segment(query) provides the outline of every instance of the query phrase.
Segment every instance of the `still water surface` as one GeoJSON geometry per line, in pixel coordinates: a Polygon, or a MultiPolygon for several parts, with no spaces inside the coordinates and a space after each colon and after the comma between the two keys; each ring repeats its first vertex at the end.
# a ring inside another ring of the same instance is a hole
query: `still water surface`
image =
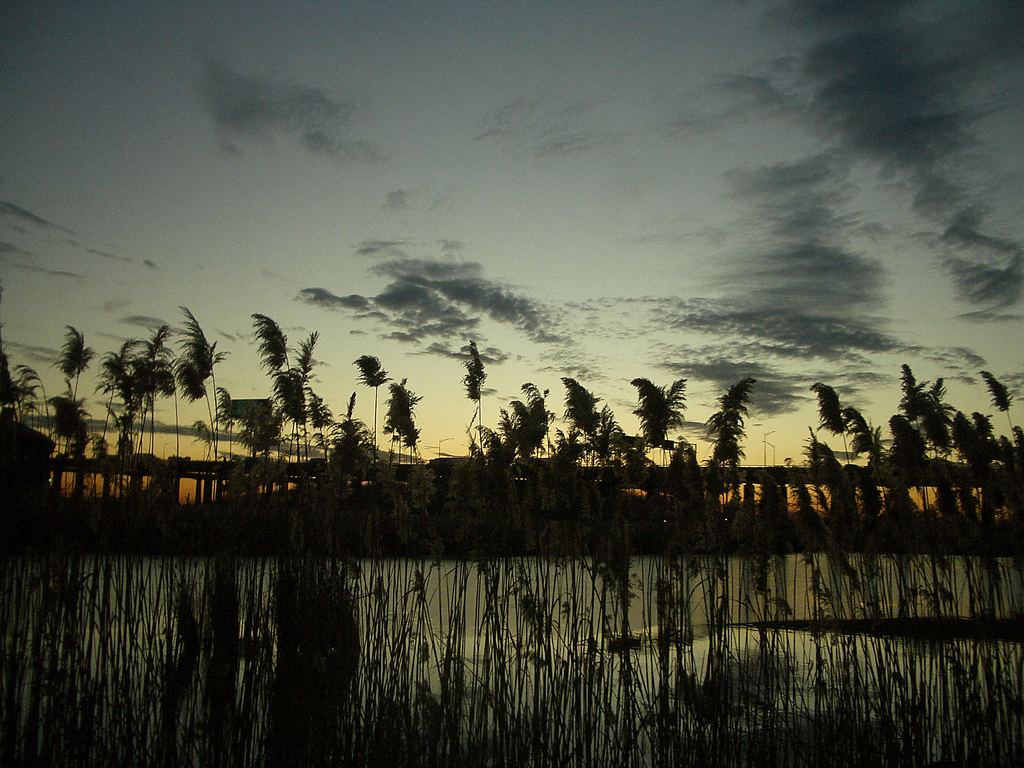
{"type": "Polygon", "coordinates": [[[472,754],[480,764],[558,759],[566,764],[680,764],[684,755],[713,755],[719,764],[811,764],[854,749],[882,751],[881,764],[943,759],[1005,762],[1021,758],[1024,658],[1021,643],[975,639],[883,637],[841,631],[843,619],[1010,618],[1024,616],[1024,582],[1020,565],[1005,560],[791,556],[764,559],[734,557],[638,558],[617,563],[529,558],[478,562],[387,559],[327,563],[127,557],[4,561],[0,630],[4,642],[3,755],[15,762],[64,755],[72,741],[88,733],[92,758],[123,752],[171,764],[200,764],[231,749],[233,765],[272,763],[284,744],[329,745],[333,753],[368,759],[387,743],[404,763],[430,742],[429,764],[456,763],[472,754]]]}

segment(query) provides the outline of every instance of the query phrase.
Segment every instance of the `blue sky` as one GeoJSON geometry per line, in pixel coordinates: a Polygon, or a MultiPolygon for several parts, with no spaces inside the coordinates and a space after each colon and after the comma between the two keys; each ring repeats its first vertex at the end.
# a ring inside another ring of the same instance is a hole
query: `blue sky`
{"type": "MultiPolygon", "coordinates": [[[[1024,394],[1021,299],[1024,267],[1024,10],[1019,2],[789,2],[369,3],[8,3],[0,13],[0,265],[4,349],[13,362],[35,366],[53,395],[63,386],[52,364],[70,324],[101,354],[163,322],[180,325],[184,304],[227,355],[217,378],[237,399],[268,394],[252,335],[252,312],[274,317],[294,343],[318,330],[316,389],[337,413],[356,390],[358,414],[372,421],[372,395],[356,382],[355,358],[371,353],[423,399],[417,409],[423,455],[463,451],[473,410],[461,385],[466,346],[475,339],[487,365],[483,419],[490,426],[525,381],[550,390],[549,409],[562,414],[562,376],[572,376],[611,406],[628,433],[636,431],[634,376],[665,384],[687,378],[687,437],[708,450],[700,428],[723,390],[745,375],[757,377],[747,443],[748,461],[800,456],[808,428],[818,425],[810,384],[823,380],[880,425],[896,410],[903,362],[921,379],[945,378],[954,407],[992,413],[981,368],[1024,394]]],[[[90,394],[88,410],[100,419],[106,406],[90,394]]]]}

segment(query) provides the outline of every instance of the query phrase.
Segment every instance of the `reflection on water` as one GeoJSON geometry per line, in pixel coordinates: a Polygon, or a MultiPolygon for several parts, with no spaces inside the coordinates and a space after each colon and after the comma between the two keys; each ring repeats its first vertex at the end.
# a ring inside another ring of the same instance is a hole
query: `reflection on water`
{"type": "Polygon", "coordinates": [[[114,558],[9,559],[2,562],[0,763],[86,765],[482,764],[647,765],[849,764],[863,758],[885,765],[923,764],[940,758],[962,764],[1022,764],[1024,647],[1020,642],[942,635],[946,618],[978,619],[983,625],[1024,615],[1024,584],[1020,565],[998,560],[819,555],[807,557],[583,560],[509,559],[474,562],[391,560],[358,561],[114,558]],[[891,618],[933,620],[927,639],[843,631],[891,618]]]}

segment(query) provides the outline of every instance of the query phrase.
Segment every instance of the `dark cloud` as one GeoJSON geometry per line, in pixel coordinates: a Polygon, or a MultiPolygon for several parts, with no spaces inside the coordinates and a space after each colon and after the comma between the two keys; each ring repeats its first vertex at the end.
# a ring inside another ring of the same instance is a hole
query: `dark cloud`
{"type": "Polygon", "coordinates": [[[804,313],[781,306],[774,308],[752,308],[741,303],[694,300],[666,300],[655,302],[650,316],[653,326],[665,329],[702,333],[723,339],[741,339],[747,354],[762,360],[767,357],[799,360],[862,363],[872,354],[901,351],[905,348],[900,342],[873,323],[860,318],[804,313]]]}
{"type": "Polygon", "coordinates": [[[4,346],[9,353],[13,350],[16,356],[38,364],[52,364],[60,356],[60,351],[55,349],[39,346],[24,344],[13,340],[5,339],[4,346]]]}
{"type": "MultiPolygon", "coordinates": [[[[211,59],[206,61],[199,76],[198,89],[202,104],[216,125],[228,137],[250,139],[273,135],[282,135],[293,139],[311,154],[373,162],[379,160],[378,152],[370,142],[351,137],[356,106],[354,102],[335,99],[318,88],[276,83],[260,77],[239,74],[221,62],[211,59]]],[[[225,148],[238,154],[238,146],[228,142],[225,148]]]]}
{"type": "MultiPolygon", "coordinates": [[[[117,261],[123,263],[132,263],[132,259],[105,251],[92,248],[85,248],[85,251],[91,255],[97,256],[105,259],[117,261]]],[[[147,259],[143,264],[152,264],[147,259]]]]}
{"type": "Polygon", "coordinates": [[[1024,282],[1020,243],[1002,240],[983,233],[981,211],[987,210],[989,190],[977,179],[979,160],[987,151],[977,126],[981,119],[1020,100],[1024,87],[1024,14],[1019,3],[989,1],[916,3],[908,2],[827,2],[816,0],[792,0],[777,7],[775,17],[807,34],[808,46],[801,56],[799,89],[809,91],[805,115],[812,125],[829,137],[840,150],[878,162],[888,176],[899,174],[913,188],[913,205],[963,247],[963,253],[942,261],[964,301],[982,307],[1003,307],[1020,302],[1024,282]]]}
{"type": "Polygon", "coordinates": [[[681,362],[665,362],[662,367],[671,372],[673,376],[686,378],[690,382],[708,382],[717,393],[706,405],[716,408],[715,398],[744,377],[751,376],[758,380],[752,391],[750,412],[770,417],[795,411],[808,399],[806,393],[808,384],[806,374],[801,375],[785,372],[775,366],[750,359],[723,357],[721,346],[699,349],[687,349],[679,351],[681,362]]]}
{"type": "Polygon", "coordinates": [[[758,120],[770,119],[789,114],[802,112],[803,106],[799,99],[774,83],[772,76],[763,74],[730,74],[715,80],[710,87],[711,93],[724,98],[728,104],[724,107],[692,109],[669,122],[670,135],[699,135],[718,130],[728,125],[758,120]]]}
{"type": "Polygon", "coordinates": [[[118,322],[122,324],[136,326],[151,330],[158,328],[167,323],[162,319],[154,317],[142,315],[131,315],[120,318],[118,322]]]}
{"type": "MultiPolygon", "coordinates": [[[[467,344],[456,350],[441,342],[433,342],[422,351],[426,354],[443,357],[463,362],[469,359],[469,345],[467,344]]],[[[482,362],[488,365],[500,365],[510,358],[509,353],[492,346],[478,349],[478,354],[482,362]]]]}
{"type": "Polygon", "coordinates": [[[299,298],[306,303],[326,309],[339,310],[350,310],[360,312],[370,309],[370,301],[365,297],[355,294],[351,294],[347,296],[338,296],[322,288],[315,287],[300,290],[299,298]]]}
{"type": "Polygon", "coordinates": [[[947,373],[947,377],[954,377],[966,383],[972,383],[978,371],[987,367],[987,360],[969,349],[962,347],[950,347],[924,350],[921,356],[936,363],[947,373]]]}
{"type": "Polygon", "coordinates": [[[846,233],[857,221],[841,209],[848,195],[850,166],[843,156],[827,153],[795,161],[750,169],[737,169],[725,175],[734,196],[754,209],[760,226],[768,230],[757,252],[743,256],[727,282],[739,296],[738,300],[759,307],[779,307],[788,312],[827,314],[847,314],[879,306],[882,302],[883,271],[879,262],[848,250],[845,245],[846,233]]]}
{"type": "Polygon", "coordinates": [[[1020,301],[1024,284],[1024,248],[1017,242],[984,234],[979,230],[980,216],[966,212],[958,216],[942,235],[942,241],[962,252],[968,256],[951,255],[945,259],[945,263],[961,295],[968,298],[974,297],[993,308],[1003,308],[1011,306],[1020,301]]]}
{"type": "Polygon", "coordinates": [[[455,262],[420,259],[404,259],[385,262],[373,268],[376,273],[390,278],[392,282],[376,300],[378,305],[401,311],[403,301],[416,310],[423,307],[442,315],[462,315],[451,311],[457,307],[484,314],[497,322],[515,327],[534,340],[541,342],[557,341],[557,337],[550,332],[550,319],[548,311],[534,300],[482,277],[480,265],[474,262],[455,262]]]}
{"type": "Polygon", "coordinates": [[[66,234],[75,235],[76,233],[65,227],[61,226],[7,201],[0,201],[0,216],[12,219],[16,221],[33,225],[35,228],[43,230],[53,230],[62,232],[66,234]]]}
{"type": "Polygon", "coordinates": [[[567,104],[549,105],[538,99],[522,98],[506,104],[485,116],[481,132],[476,136],[477,140],[491,141],[511,147],[515,152],[539,159],[571,157],[600,146],[604,140],[600,133],[588,127],[589,118],[596,104],[586,101],[567,104]]]}
{"type": "Polygon", "coordinates": [[[411,193],[407,190],[403,189],[388,191],[385,201],[381,206],[382,210],[397,211],[403,211],[408,209],[410,205],[410,199],[411,193]]]}
{"type": "Polygon", "coordinates": [[[70,271],[50,269],[37,264],[35,255],[29,251],[4,241],[0,241],[0,263],[17,270],[59,278],[68,278],[79,281],[84,280],[84,275],[70,271]]]}
{"type": "Polygon", "coordinates": [[[372,257],[385,256],[391,258],[404,257],[403,248],[409,245],[408,241],[400,240],[364,240],[355,248],[355,255],[366,257],[372,257]]]}
{"type": "Polygon", "coordinates": [[[300,291],[299,300],[324,308],[350,311],[361,317],[374,317],[392,328],[401,340],[418,341],[470,335],[477,329],[483,317],[515,328],[536,342],[550,343],[558,340],[550,311],[540,303],[508,287],[483,278],[479,263],[406,258],[393,259],[376,264],[371,270],[373,274],[388,279],[384,289],[375,296],[350,295],[342,298],[323,288],[307,288],[300,291]]]}

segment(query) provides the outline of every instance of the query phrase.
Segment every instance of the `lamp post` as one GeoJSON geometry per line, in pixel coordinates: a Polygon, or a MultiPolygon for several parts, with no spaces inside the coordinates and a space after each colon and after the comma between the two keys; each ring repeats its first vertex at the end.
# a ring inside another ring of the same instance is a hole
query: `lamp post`
{"type": "MultiPolygon", "coordinates": [[[[764,432],[763,443],[763,466],[767,467],[766,455],[768,443],[767,438],[769,435],[773,434],[775,430],[764,432]]],[[[774,445],[773,447],[773,457],[774,455],[774,445]]]]}
{"type": "Polygon", "coordinates": [[[440,459],[441,457],[441,445],[446,441],[453,438],[447,437],[439,440],[437,448],[437,458],[440,459]]]}

